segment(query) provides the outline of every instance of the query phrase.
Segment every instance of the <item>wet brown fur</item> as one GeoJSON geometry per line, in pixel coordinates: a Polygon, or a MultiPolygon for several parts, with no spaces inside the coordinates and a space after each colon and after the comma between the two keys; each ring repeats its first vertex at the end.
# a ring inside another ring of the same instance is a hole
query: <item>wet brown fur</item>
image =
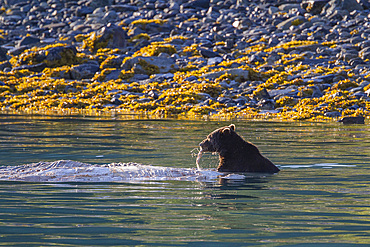
{"type": "Polygon", "coordinates": [[[202,152],[218,152],[220,161],[217,170],[221,172],[249,172],[272,173],[277,173],[279,170],[273,163],[261,154],[256,146],[251,143],[246,141],[235,132],[235,126],[234,124],[217,129],[208,135],[206,139],[199,144],[202,152]]]}

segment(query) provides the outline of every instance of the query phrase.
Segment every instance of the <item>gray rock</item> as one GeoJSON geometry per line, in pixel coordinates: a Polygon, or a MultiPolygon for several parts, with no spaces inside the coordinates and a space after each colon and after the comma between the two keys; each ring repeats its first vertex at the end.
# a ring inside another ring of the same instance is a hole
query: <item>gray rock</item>
{"type": "Polygon", "coordinates": [[[111,71],[111,74],[110,72],[107,76],[106,74],[105,81],[114,80],[118,79],[121,72],[122,71],[118,69],[116,70],[111,71]]]}
{"type": "Polygon", "coordinates": [[[365,64],[366,64],[365,61],[358,57],[351,59],[348,61],[348,64],[354,67],[358,65],[365,64]]]}
{"type": "Polygon", "coordinates": [[[337,121],[342,123],[345,124],[364,124],[365,122],[365,118],[362,116],[359,116],[355,117],[344,117],[337,121]]]}
{"type": "Polygon", "coordinates": [[[15,56],[17,56],[21,54],[30,47],[28,46],[23,46],[19,47],[15,47],[7,51],[9,52],[6,52],[10,55],[15,56]]]}
{"type": "Polygon", "coordinates": [[[216,65],[222,62],[223,60],[223,58],[221,57],[212,57],[214,58],[209,58],[207,61],[207,65],[216,65]]]}
{"type": "Polygon", "coordinates": [[[117,5],[106,6],[111,10],[113,10],[117,12],[133,12],[138,11],[138,7],[136,6],[125,4],[115,4],[117,5]]]}
{"type": "Polygon", "coordinates": [[[278,8],[274,6],[270,6],[268,10],[268,12],[271,16],[272,15],[280,10],[278,9],[280,8],[278,8]]]}
{"type": "Polygon", "coordinates": [[[278,7],[279,10],[287,12],[292,9],[294,8],[299,9],[297,8],[301,8],[300,4],[290,3],[285,3],[287,4],[283,4],[278,7]]]}
{"type": "Polygon", "coordinates": [[[363,10],[363,7],[355,0],[331,0],[323,9],[321,13],[322,15],[331,16],[336,13],[339,14],[340,9],[341,10],[345,10],[349,12],[353,11],[354,10],[363,10]]]}
{"type": "Polygon", "coordinates": [[[325,116],[334,118],[339,117],[342,115],[340,112],[336,111],[332,112],[327,112],[324,114],[325,116]]]}
{"type": "Polygon", "coordinates": [[[0,23],[5,24],[3,25],[7,25],[16,24],[18,22],[19,22],[23,20],[22,16],[16,15],[11,15],[7,16],[0,16],[0,23]]]}
{"type": "Polygon", "coordinates": [[[101,64],[101,68],[103,69],[108,68],[120,68],[121,65],[123,60],[126,57],[124,56],[119,56],[115,57],[111,59],[110,59],[108,63],[101,64]]]}
{"type": "Polygon", "coordinates": [[[65,65],[69,65],[73,63],[77,60],[76,57],[77,51],[74,46],[59,46],[55,47],[52,47],[46,50],[34,51],[31,50],[26,53],[22,53],[19,57],[18,64],[23,65],[37,64],[42,63],[46,63],[50,67],[57,67],[65,65]],[[22,58],[29,56],[31,59],[24,59],[22,58]]]}
{"type": "Polygon", "coordinates": [[[115,95],[111,100],[111,103],[114,105],[120,105],[123,103],[121,102],[123,101],[119,100],[119,96],[115,95]]]}
{"type": "Polygon", "coordinates": [[[219,57],[221,56],[217,53],[211,50],[203,48],[200,48],[199,51],[202,56],[202,57],[206,58],[210,58],[219,57]]]}
{"type": "Polygon", "coordinates": [[[1,3],[8,7],[9,7],[17,3],[18,2],[20,1],[18,0],[4,0],[2,1],[1,2],[1,3]]]}
{"type": "Polygon", "coordinates": [[[337,53],[337,58],[340,59],[345,60],[343,61],[348,61],[354,58],[357,58],[359,54],[357,51],[353,50],[342,50],[338,55],[337,53]]]}
{"type": "Polygon", "coordinates": [[[155,82],[161,82],[165,80],[167,80],[171,81],[173,79],[174,75],[173,73],[167,73],[163,74],[157,74],[152,76],[152,80],[155,82]]]}
{"type": "Polygon", "coordinates": [[[332,83],[335,76],[334,74],[327,74],[329,75],[317,76],[310,78],[310,80],[314,80],[315,84],[320,83],[320,84],[323,83],[332,83]]]}
{"type": "Polygon", "coordinates": [[[313,98],[319,98],[323,96],[323,94],[318,86],[310,86],[307,88],[313,90],[313,92],[311,96],[313,98]]]}
{"type": "Polygon", "coordinates": [[[224,104],[232,102],[232,99],[224,97],[219,97],[215,100],[218,102],[222,104],[224,104]]]}
{"type": "Polygon", "coordinates": [[[349,96],[354,97],[358,99],[359,99],[367,97],[367,94],[361,91],[356,91],[358,92],[355,92],[349,96]]]}
{"type": "Polygon", "coordinates": [[[370,47],[365,47],[367,48],[362,49],[358,54],[360,58],[364,60],[366,59],[370,59],[370,47]]]}
{"type": "Polygon", "coordinates": [[[235,68],[237,69],[228,69],[220,71],[207,73],[201,76],[203,78],[209,79],[213,79],[217,78],[226,73],[237,77],[237,79],[242,80],[248,80],[249,78],[249,72],[250,71],[241,69],[235,68]]]}
{"type": "Polygon", "coordinates": [[[115,21],[118,16],[116,11],[111,10],[111,11],[106,12],[103,17],[102,20],[103,21],[106,23],[110,22],[115,21]]]}
{"type": "Polygon", "coordinates": [[[290,27],[295,23],[303,23],[305,20],[305,18],[301,16],[295,16],[293,17],[292,17],[286,20],[281,22],[278,25],[277,23],[277,28],[281,30],[286,30],[290,28],[288,27],[290,27]]]}
{"type": "Polygon", "coordinates": [[[77,80],[84,79],[89,79],[93,77],[98,70],[99,72],[99,64],[94,62],[88,62],[90,63],[79,64],[81,65],[74,66],[70,69],[70,73],[71,79],[79,79],[77,80]]]}
{"type": "Polygon", "coordinates": [[[362,81],[359,86],[361,89],[365,88],[366,86],[370,84],[370,82],[368,81],[362,81]]]}
{"type": "MultiPolygon", "coordinates": [[[[129,80],[134,81],[139,81],[140,84],[142,80],[143,81],[149,79],[149,76],[145,74],[136,74],[129,80]]],[[[141,94],[141,96],[143,95],[145,94],[141,94]]]]}
{"type": "Polygon", "coordinates": [[[267,61],[267,63],[271,65],[272,64],[273,64],[278,61],[279,61],[280,57],[281,59],[281,54],[280,56],[277,52],[273,52],[269,54],[266,61],[267,61]]]}
{"type": "Polygon", "coordinates": [[[238,98],[239,99],[234,100],[238,107],[239,105],[239,107],[242,106],[246,105],[249,101],[250,100],[245,97],[242,96],[238,98]]]}
{"type": "Polygon", "coordinates": [[[16,67],[13,68],[12,71],[15,71],[27,69],[27,70],[35,72],[41,72],[48,66],[44,63],[39,63],[37,64],[27,65],[23,65],[16,67]]]}
{"type": "Polygon", "coordinates": [[[263,110],[274,110],[275,108],[275,101],[273,99],[269,99],[263,98],[265,99],[260,100],[257,105],[257,108],[263,110]]]}
{"type": "MultiPolygon", "coordinates": [[[[166,73],[171,72],[178,69],[178,67],[175,62],[177,61],[173,58],[171,57],[165,58],[167,57],[158,57],[154,56],[148,57],[138,56],[140,57],[134,57],[127,60],[122,63],[121,68],[125,70],[129,70],[141,63],[149,64],[150,66],[154,66],[158,67],[159,71],[159,73],[166,73]],[[139,62],[142,60],[144,62],[139,62]]],[[[143,68],[144,70],[150,74],[151,74],[149,70],[150,69],[143,68]]]]}
{"type": "Polygon", "coordinates": [[[7,60],[8,59],[7,54],[7,50],[1,47],[0,48],[0,62],[3,61],[7,60]]]}
{"type": "Polygon", "coordinates": [[[130,30],[128,33],[129,36],[134,37],[142,33],[143,33],[147,32],[145,31],[139,27],[135,27],[131,29],[130,30]]]}
{"type": "Polygon", "coordinates": [[[187,8],[200,8],[207,9],[209,8],[210,0],[191,0],[186,3],[182,5],[184,6],[182,7],[187,8]]]}
{"type": "Polygon", "coordinates": [[[151,90],[150,92],[149,90],[148,96],[153,97],[151,98],[158,99],[159,97],[159,95],[157,91],[155,90],[151,90]]]}
{"type": "Polygon", "coordinates": [[[45,60],[50,64],[48,65],[52,67],[55,66],[61,66],[67,64],[69,64],[76,59],[77,49],[73,46],[62,46],[60,47],[53,47],[45,51],[39,52],[40,57],[41,56],[45,56],[45,60]]]}
{"type": "Polygon", "coordinates": [[[319,14],[322,10],[325,5],[330,1],[328,0],[304,0],[301,5],[301,7],[311,14],[314,15],[319,14]]]}
{"type": "Polygon", "coordinates": [[[113,5],[115,1],[113,0],[89,0],[88,2],[87,0],[86,6],[87,6],[91,7],[95,9],[99,7],[109,6],[113,5]]]}
{"type": "Polygon", "coordinates": [[[193,82],[198,80],[199,79],[195,76],[193,75],[189,77],[184,79],[184,81],[186,81],[193,82]]]}
{"type": "Polygon", "coordinates": [[[0,64],[0,70],[4,72],[8,72],[6,70],[12,71],[11,70],[12,64],[11,66],[10,62],[6,61],[1,63],[0,64]]]}
{"type": "Polygon", "coordinates": [[[125,48],[126,46],[127,33],[119,26],[109,23],[109,24],[101,29],[99,33],[101,35],[97,42],[100,43],[107,43],[107,48],[125,48]]]}
{"type": "Polygon", "coordinates": [[[40,42],[40,39],[38,37],[32,36],[26,36],[22,38],[18,43],[16,47],[19,48],[25,46],[34,45],[40,42]]]}
{"type": "Polygon", "coordinates": [[[284,89],[280,89],[272,90],[268,90],[268,94],[273,98],[279,98],[285,96],[296,96],[298,92],[299,91],[295,88],[288,88],[284,89]]]}
{"type": "Polygon", "coordinates": [[[75,14],[80,17],[85,16],[88,14],[92,14],[94,10],[92,7],[82,6],[78,6],[75,10],[75,14]]]}
{"type": "Polygon", "coordinates": [[[258,99],[271,99],[271,97],[268,92],[264,87],[263,89],[256,93],[255,92],[255,97],[258,99]]]}
{"type": "Polygon", "coordinates": [[[360,5],[365,9],[370,9],[370,2],[367,0],[357,0],[360,5]]]}
{"type": "Polygon", "coordinates": [[[359,44],[359,47],[362,49],[369,47],[370,47],[370,40],[366,40],[362,42],[359,44]]]}

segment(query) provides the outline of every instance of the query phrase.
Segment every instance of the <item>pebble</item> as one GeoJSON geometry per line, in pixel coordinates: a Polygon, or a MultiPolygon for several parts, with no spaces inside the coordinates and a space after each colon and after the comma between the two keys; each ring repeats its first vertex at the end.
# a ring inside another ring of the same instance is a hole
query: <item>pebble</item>
{"type": "Polygon", "coordinates": [[[5,75],[1,78],[0,93],[0,109],[24,110],[32,105],[37,108],[34,103],[22,102],[25,92],[36,97],[43,88],[50,94],[54,92],[52,87],[33,84],[24,85],[23,80],[45,80],[57,87],[58,79],[75,81],[72,92],[70,88],[56,98],[65,101],[50,103],[52,106],[101,109],[105,105],[107,109],[143,110],[153,114],[190,112],[194,111],[203,114],[221,114],[225,112],[249,116],[251,111],[259,117],[272,115],[286,119],[304,119],[370,116],[370,108],[370,4],[366,1],[347,0],[259,1],[227,0],[195,0],[171,1],[153,0],[148,1],[118,0],[60,1],[28,0],[22,1],[0,0],[4,10],[0,10],[0,67],[5,75]],[[105,94],[102,90],[119,90],[114,94],[107,94],[99,101],[88,101],[92,94],[105,94]],[[14,74],[19,80],[14,82],[14,74]]]}

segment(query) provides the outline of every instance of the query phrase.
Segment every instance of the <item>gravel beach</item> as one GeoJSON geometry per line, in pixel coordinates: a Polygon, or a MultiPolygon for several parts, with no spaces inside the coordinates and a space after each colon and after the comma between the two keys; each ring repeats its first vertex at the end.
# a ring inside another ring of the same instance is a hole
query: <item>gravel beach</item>
{"type": "Polygon", "coordinates": [[[290,1],[268,0],[263,1],[243,0],[148,0],[83,0],[77,1],[45,0],[0,0],[0,110],[31,113],[114,112],[146,114],[152,116],[176,116],[189,117],[300,120],[339,120],[345,123],[363,123],[365,118],[370,116],[370,2],[365,0],[318,0],[290,1]]]}

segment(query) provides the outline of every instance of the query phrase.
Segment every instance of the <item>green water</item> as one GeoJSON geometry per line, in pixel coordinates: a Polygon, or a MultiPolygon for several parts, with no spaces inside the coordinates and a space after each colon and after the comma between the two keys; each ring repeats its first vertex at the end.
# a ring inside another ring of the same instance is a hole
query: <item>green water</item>
{"type": "MultiPolygon", "coordinates": [[[[266,177],[248,177],[243,180],[221,180],[208,183],[185,181],[157,181],[130,183],[35,183],[0,181],[0,246],[147,246],[366,246],[370,245],[370,125],[353,125],[345,126],[335,123],[281,123],[277,122],[153,120],[119,116],[103,117],[60,116],[50,117],[1,114],[0,119],[0,165],[18,165],[35,162],[68,159],[90,163],[135,162],[172,167],[195,167],[194,149],[203,138],[214,129],[232,123],[236,124],[237,132],[260,148],[261,152],[282,169],[279,174],[266,177]]],[[[217,167],[217,157],[209,155],[202,159],[202,166],[206,168],[217,167]]]]}

